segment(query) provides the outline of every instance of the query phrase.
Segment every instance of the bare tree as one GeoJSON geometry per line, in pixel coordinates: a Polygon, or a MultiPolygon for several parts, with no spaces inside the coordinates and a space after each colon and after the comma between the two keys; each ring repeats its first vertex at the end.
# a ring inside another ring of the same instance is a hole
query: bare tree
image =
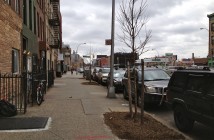
{"type": "MultiPolygon", "coordinates": [[[[135,60],[137,59],[135,54],[138,54],[139,56],[145,52],[144,50],[146,45],[150,39],[151,37],[151,30],[147,31],[146,26],[147,21],[148,23],[148,16],[146,15],[147,1],[145,0],[123,0],[121,4],[120,5],[120,11],[117,18],[118,22],[119,22],[122,33],[119,37],[120,41],[124,43],[127,47],[131,49],[132,56],[132,60],[131,64],[133,65],[135,64],[135,60]],[[145,30],[144,32],[142,31],[145,26],[145,30]]],[[[134,73],[134,81],[135,101],[135,115],[133,116],[136,116],[137,112],[137,100],[136,81],[136,73],[134,73]]],[[[128,91],[130,91],[129,88],[128,91]]]]}

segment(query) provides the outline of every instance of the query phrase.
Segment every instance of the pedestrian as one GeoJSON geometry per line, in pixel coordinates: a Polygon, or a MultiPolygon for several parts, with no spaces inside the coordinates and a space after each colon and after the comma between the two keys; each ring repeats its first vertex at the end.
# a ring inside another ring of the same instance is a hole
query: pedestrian
{"type": "Polygon", "coordinates": [[[71,75],[73,75],[73,69],[71,69],[71,75]]]}

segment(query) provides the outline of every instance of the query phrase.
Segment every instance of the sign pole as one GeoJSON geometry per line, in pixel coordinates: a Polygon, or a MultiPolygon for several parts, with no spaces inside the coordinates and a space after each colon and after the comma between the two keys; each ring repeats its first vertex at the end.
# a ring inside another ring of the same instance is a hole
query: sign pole
{"type": "Polygon", "coordinates": [[[115,87],[113,85],[113,78],[114,68],[113,70],[114,66],[114,36],[115,20],[115,0],[112,0],[112,20],[111,35],[111,59],[110,63],[111,61],[110,66],[110,85],[108,89],[108,93],[107,96],[109,98],[116,98],[115,91],[115,87]]]}

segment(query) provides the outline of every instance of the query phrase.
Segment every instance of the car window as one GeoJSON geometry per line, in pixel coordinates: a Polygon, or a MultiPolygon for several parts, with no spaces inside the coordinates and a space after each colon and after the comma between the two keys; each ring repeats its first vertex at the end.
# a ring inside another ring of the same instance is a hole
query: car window
{"type": "Polygon", "coordinates": [[[171,82],[172,86],[180,88],[184,88],[186,83],[187,78],[187,74],[185,73],[176,72],[175,74],[174,72],[172,79],[172,84],[171,82]]]}
{"type": "Polygon", "coordinates": [[[188,78],[187,90],[197,91],[198,92],[202,92],[206,90],[206,85],[205,82],[206,84],[205,80],[206,82],[205,77],[204,75],[196,75],[190,74],[188,78]]]}
{"type": "MultiPolygon", "coordinates": [[[[170,78],[170,77],[165,71],[161,70],[145,70],[144,73],[144,81],[150,81],[165,80],[169,80],[170,78]]],[[[139,80],[141,80],[142,77],[141,70],[138,75],[139,80]]]]}
{"type": "Polygon", "coordinates": [[[208,75],[206,79],[206,83],[204,84],[206,84],[205,89],[207,94],[209,94],[213,96],[214,94],[214,83],[213,78],[214,80],[214,75],[208,75]]]}
{"type": "Polygon", "coordinates": [[[121,78],[125,75],[122,73],[118,72],[114,72],[114,77],[117,78],[121,78]]]}
{"type": "Polygon", "coordinates": [[[104,69],[103,68],[102,73],[109,73],[110,71],[110,69],[104,69]]]}

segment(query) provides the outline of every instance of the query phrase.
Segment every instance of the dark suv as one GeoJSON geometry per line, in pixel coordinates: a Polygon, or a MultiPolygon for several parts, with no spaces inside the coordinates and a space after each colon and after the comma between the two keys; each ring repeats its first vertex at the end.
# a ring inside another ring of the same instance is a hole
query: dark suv
{"type": "Polygon", "coordinates": [[[189,131],[193,128],[194,122],[195,121],[196,121],[209,125],[213,127],[214,125],[214,72],[207,69],[205,70],[179,70],[174,72],[172,76],[168,85],[167,98],[168,102],[173,109],[174,113],[174,120],[176,125],[178,129],[184,132],[188,132],[189,131]]]}
{"type": "MultiPolygon", "coordinates": [[[[147,105],[150,103],[153,104],[161,104],[165,101],[166,95],[166,91],[167,87],[170,77],[164,70],[157,68],[150,68],[146,67],[145,69],[144,67],[144,90],[145,88],[144,94],[145,92],[144,99],[144,104],[147,105]]],[[[136,71],[136,77],[137,99],[137,103],[139,107],[141,104],[142,83],[142,70],[138,68],[134,69],[133,68],[130,73],[131,81],[131,94],[134,99],[134,78],[133,80],[134,74],[134,70],[136,71]]],[[[127,99],[128,97],[128,82],[127,75],[128,71],[127,70],[122,81],[123,85],[124,85],[123,94],[124,98],[127,99]]]]}

